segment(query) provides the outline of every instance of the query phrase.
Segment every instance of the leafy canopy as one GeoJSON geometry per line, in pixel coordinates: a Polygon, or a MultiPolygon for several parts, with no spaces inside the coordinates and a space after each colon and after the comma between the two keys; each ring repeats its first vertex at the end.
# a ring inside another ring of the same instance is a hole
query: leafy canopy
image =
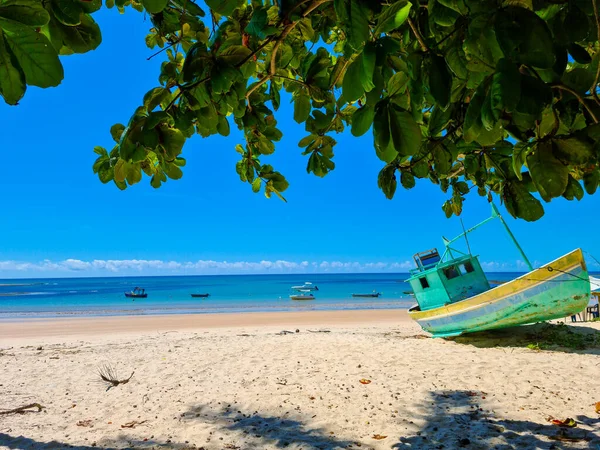
{"type": "MultiPolygon", "coordinates": [[[[307,159],[307,171],[322,177],[334,169],[335,134],[349,128],[354,137],[372,132],[375,155],[383,161],[377,184],[388,198],[393,198],[399,180],[404,189],[412,189],[418,179],[428,179],[452,196],[442,206],[447,216],[461,213],[464,198],[474,187],[481,196],[499,195],[512,215],[532,222],[544,214],[542,203],[561,196],[571,201],[595,192],[600,181],[600,100],[597,93],[600,68],[600,50],[597,0],[386,0],[205,0],[208,10],[189,0],[106,0],[106,6],[147,12],[153,25],[145,43],[164,58],[156,87],[148,92],[126,125],[115,124],[110,131],[116,145],[109,151],[99,146],[93,150],[99,155],[92,168],[103,183],[114,182],[121,190],[140,181],[145,173],[153,187],[182,176],[184,143],[195,134],[228,136],[232,125],[243,131],[245,142],[234,147],[241,157],[235,168],[241,180],[250,184],[253,191],[280,196],[289,186],[283,175],[261,160],[274,152],[282,134],[275,117],[284,90],[294,103],[294,121],[304,125],[307,134],[298,144],[307,159]]],[[[17,104],[28,85],[47,87],[59,85],[64,74],[58,56],[91,51],[101,42],[100,30],[90,15],[101,7],[101,0],[0,0],[0,93],[8,104],[17,104]]]]}

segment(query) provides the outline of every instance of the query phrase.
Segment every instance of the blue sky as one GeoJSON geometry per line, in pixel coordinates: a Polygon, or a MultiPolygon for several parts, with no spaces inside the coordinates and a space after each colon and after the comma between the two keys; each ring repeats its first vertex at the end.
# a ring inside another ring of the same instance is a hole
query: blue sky
{"type": "MultiPolygon", "coordinates": [[[[336,170],[322,180],[305,172],[307,160],[296,144],[307,133],[292,120],[292,110],[286,100],[276,115],[284,135],[274,155],[262,158],[289,178],[288,204],[253,193],[248,185],[240,182],[235,170],[235,144],[243,141],[237,129],[228,137],[192,138],[183,150],[188,162],[182,180],[168,182],[158,191],[150,187],[147,179],[121,193],[113,184],[102,185],[91,171],[95,144],[111,148],[110,125],[127,121],[147,90],[158,85],[157,78],[161,57],[146,61],[153,52],[145,46],[144,38],[151,25],[147,17],[132,10],[121,16],[116,10],[103,10],[95,15],[103,31],[103,42],[97,51],[63,58],[65,81],[57,88],[43,90],[31,87],[18,107],[0,106],[4,132],[0,137],[4,168],[0,183],[4,201],[0,223],[0,277],[80,276],[99,275],[202,273],[209,268],[220,273],[300,271],[405,271],[413,253],[441,245],[440,235],[453,236],[461,232],[459,219],[446,219],[440,207],[447,196],[428,181],[422,180],[410,191],[399,189],[393,201],[387,201],[375,183],[382,164],[375,155],[370,132],[358,140],[347,133],[337,136],[336,170]]],[[[586,196],[580,203],[558,199],[545,206],[546,216],[535,224],[512,220],[501,206],[501,210],[531,260],[542,264],[580,246],[600,259],[600,241],[597,237],[599,198],[586,196]]],[[[490,270],[512,270],[518,268],[519,257],[499,223],[493,223],[471,235],[471,246],[490,270]]],[[[489,204],[475,194],[468,196],[462,218],[468,227],[490,216],[489,204]]],[[[589,266],[599,268],[592,259],[589,266]]]]}

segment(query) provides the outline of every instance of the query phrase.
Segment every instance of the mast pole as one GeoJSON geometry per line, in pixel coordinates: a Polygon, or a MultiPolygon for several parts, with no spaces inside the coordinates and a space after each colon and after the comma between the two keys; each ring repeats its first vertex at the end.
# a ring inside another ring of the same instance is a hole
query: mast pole
{"type": "Polygon", "coordinates": [[[501,222],[520,253],[524,261],[528,267],[530,271],[534,270],[532,265],[519,244],[508,226],[494,204],[495,203],[491,203],[492,207],[493,213],[496,217],[498,217],[501,222]]]}

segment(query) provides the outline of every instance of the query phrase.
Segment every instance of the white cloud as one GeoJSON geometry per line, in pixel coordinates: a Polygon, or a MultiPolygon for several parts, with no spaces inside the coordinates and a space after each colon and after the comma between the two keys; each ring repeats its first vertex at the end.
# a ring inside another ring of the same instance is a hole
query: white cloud
{"type": "MultiPolygon", "coordinates": [[[[7,260],[0,262],[0,277],[8,278],[12,277],[93,276],[163,275],[239,274],[316,273],[398,272],[405,273],[414,267],[414,262],[409,260],[390,262],[377,261],[373,262],[343,261],[305,261],[271,260],[249,261],[206,260],[184,261],[149,259],[126,259],[122,260],[112,259],[104,260],[100,259],[86,260],[69,258],[59,261],[45,260],[34,262],[7,260]]],[[[485,261],[480,264],[486,272],[527,271],[524,261],[509,262],[485,261]]]]}
{"type": "Polygon", "coordinates": [[[376,272],[405,272],[413,265],[409,261],[388,263],[384,262],[330,261],[289,261],[285,260],[235,261],[198,260],[194,261],[173,261],[134,259],[119,260],[113,259],[108,260],[96,259],[88,261],[71,258],[60,261],[44,260],[37,262],[28,262],[8,260],[0,262],[0,276],[8,277],[13,276],[27,277],[62,275],[77,276],[132,275],[177,275],[247,273],[329,273],[376,272]]]}

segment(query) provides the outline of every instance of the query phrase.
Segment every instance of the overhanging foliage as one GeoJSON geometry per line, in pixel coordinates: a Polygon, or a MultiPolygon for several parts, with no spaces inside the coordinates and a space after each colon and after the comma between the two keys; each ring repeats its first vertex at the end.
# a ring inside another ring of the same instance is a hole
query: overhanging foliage
{"type": "MultiPolygon", "coordinates": [[[[334,168],[335,135],[348,128],[355,137],[372,131],[375,153],[384,163],[377,182],[387,197],[392,198],[399,182],[406,190],[414,187],[417,179],[428,179],[452,196],[442,207],[447,216],[461,213],[464,198],[474,187],[481,196],[499,195],[512,215],[532,222],[544,214],[542,202],[561,196],[571,201],[595,192],[599,184],[600,100],[597,93],[600,67],[599,21],[596,0],[431,0],[427,1],[311,0],[206,0],[207,11],[190,0],[107,0],[106,7],[132,8],[149,13],[153,26],[145,41],[149,47],[165,49],[157,87],[148,92],[127,125],[116,124],[110,130],[116,144],[111,151],[96,146],[97,159],[93,168],[103,183],[114,182],[121,190],[140,181],[144,172],[153,187],[182,176],[184,142],[193,136],[229,135],[231,126],[236,126],[244,133],[245,143],[234,146],[241,158],[236,167],[241,180],[250,184],[253,191],[279,195],[289,187],[283,175],[261,160],[274,152],[282,135],[275,118],[283,89],[292,96],[295,121],[304,125],[307,135],[298,143],[307,159],[307,171],[322,177],[334,168]]],[[[44,87],[59,85],[63,75],[58,56],[93,50],[100,42],[100,31],[90,15],[101,6],[100,0],[0,0],[0,92],[7,103],[16,104],[29,84],[44,87]]]]}

